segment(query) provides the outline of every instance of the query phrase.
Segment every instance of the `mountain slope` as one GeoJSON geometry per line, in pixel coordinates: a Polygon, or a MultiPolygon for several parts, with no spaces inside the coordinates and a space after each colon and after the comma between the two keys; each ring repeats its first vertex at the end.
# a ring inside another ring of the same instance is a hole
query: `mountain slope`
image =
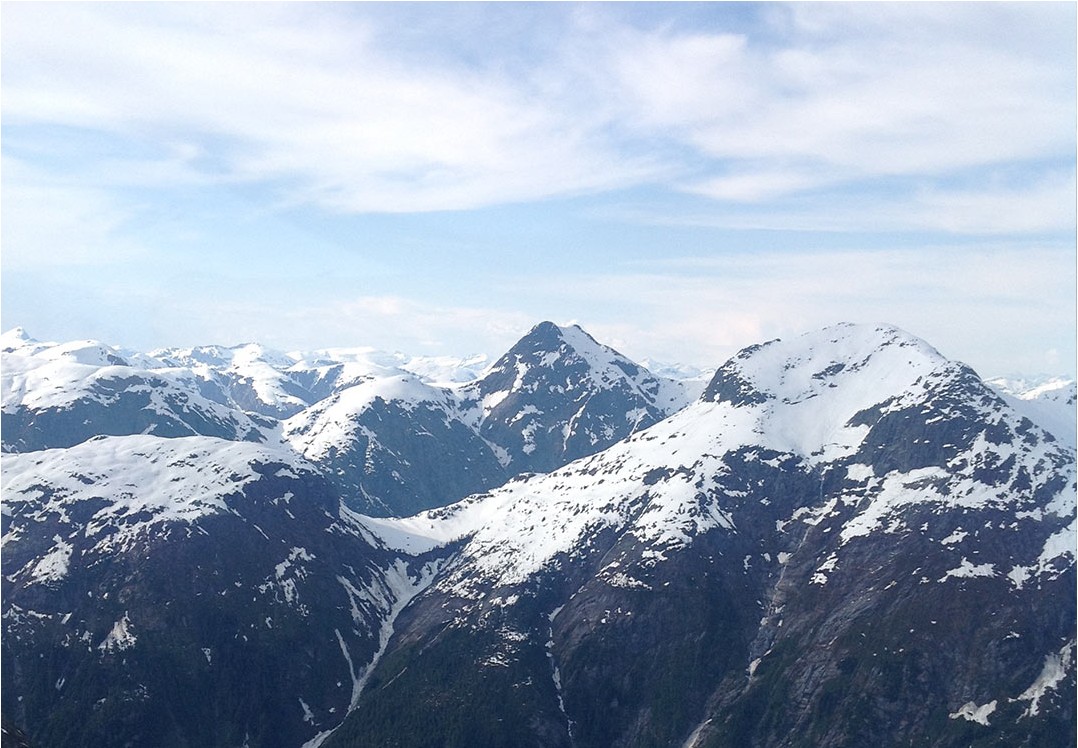
{"type": "Polygon", "coordinates": [[[1068,744],[1074,721],[1074,452],[1009,408],[968,369],[896,329],[840,326],[797,339],[749,348],[720,368],[699,403],[595,456],[419,517],[380,522],[385,541],[416,552],[457,537],[466,544],[441,575],[398,618],[398,634],[376,667],[356,710],[325,745],[422,745],[434,735],[441,745],[858,745],[899,740],[938,745],[1001,744],[1068,744]]]}
{"type": "Polygon", "coordinates": [[[3,713],[29,730],[36,745],[256,745],[294,748],[337,723],[350,706],[366,664],[374,658],[400,606],[429,579],[438,562],[404,559],[371,543],[313,467],[287,450],[202,437],[104,437],[72,448],[5,456],[3,522],[4,570],[3,713]]]}
{"type": "Polygon", "coordinates": [[[1060,377],[1042,378],[1030,380],[1007,378],[994,378],[987,381],[1012,407],[1072,447],[1078,446],[1078,424],[1078,387],[1073,380],[1060,377]]]}
{"type": "Polygon", "coordinates": [[[368,514],[402,516],[445,504],[504,482],[506,474],[494,451],[462,417],[459,400],[451,391],[426,384],[413,375],[401,373],[377,377],[337,392],[284,422],[283,436],[297,451],[323,468],[349,508],[368,514]]]}

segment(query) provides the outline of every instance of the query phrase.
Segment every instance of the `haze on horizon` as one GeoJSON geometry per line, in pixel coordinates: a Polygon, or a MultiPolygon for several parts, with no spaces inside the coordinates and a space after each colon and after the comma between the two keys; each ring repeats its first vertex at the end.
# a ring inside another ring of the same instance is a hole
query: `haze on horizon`
{"type": "Polygon", "coordinates": [[[419,354],[501,353],[540,319],[575,323],[628,356],[713,367],[745,345],[842,321],[893,323],[987,375],[1076,372],[1076,8],[1075,4],[467,3],[102,4],[4,3],[0,47],[2,70],[2,327],[22,326],[39,339],[93,338],[132,348],[256,341],[281,350],[360,345],[419,354]]]}

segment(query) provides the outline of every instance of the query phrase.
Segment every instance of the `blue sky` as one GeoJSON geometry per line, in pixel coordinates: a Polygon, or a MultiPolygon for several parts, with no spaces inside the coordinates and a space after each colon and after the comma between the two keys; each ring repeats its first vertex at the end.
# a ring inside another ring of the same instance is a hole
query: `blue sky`
{"type": "Polygon", "coordinates": [[[282,349],[366,345],[418,354],[500,353],[538,321],[575,322],[631,357],[716,366],[742,346],[844,320],[897,324],[986,375],[1010,373],[1074,373],[1076,329],[1076,9],[1074,4],[462,3],[111,4],[5,3],[2,10],[2,323],[48,340],[92,337],[132,348],[255,341],[282,349]]]}

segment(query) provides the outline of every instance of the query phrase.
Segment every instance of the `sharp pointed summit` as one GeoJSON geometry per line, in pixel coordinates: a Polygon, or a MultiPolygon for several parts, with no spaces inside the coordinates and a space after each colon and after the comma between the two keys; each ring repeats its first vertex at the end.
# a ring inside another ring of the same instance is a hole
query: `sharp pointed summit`
{"type": "Polygon", "coordinates": [[[686,405],[691,396],[679,382],[655,376],[613,349],[599,343],[578,326],[561,327],[548,321],[537,325],[491,366],[481,379],[461,389],[467,403],[478,411],[481,435],[505,449],[505,458],[515,471],[546,472],[579,457],[592,454],[637,431],[650,426],[686,405]]]}

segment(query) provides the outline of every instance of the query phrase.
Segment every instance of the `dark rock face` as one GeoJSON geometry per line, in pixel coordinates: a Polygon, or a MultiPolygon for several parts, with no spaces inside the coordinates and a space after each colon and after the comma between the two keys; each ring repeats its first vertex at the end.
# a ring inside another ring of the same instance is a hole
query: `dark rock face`
{"type": "MultiPolygon", "coordinates": [[[[780,471],[763,463],[779,455],[741,455],[740,470],[731,473],[721,489],[741,496],[741,506],[761,509],[747,514],[742,534],[704,534],[686,551],[672,552],[656,563],[654,548],[627,531],[599,531],[543,572],[520,586],[491,588],[477,600],[474,589],[462,596],[456,584],[472,576],[466,569],[435,583],[397,620],[398,637],[377,669],[357,709],[324,745],[423,745],[419,732],[433,725],[458,725],[444,745],[555,746],[680,745],[705,712],[707,700],[733,671],[743,673],[757,625],[765,612],[762,599],[776,576],[775,564],[746,567],[741,559],[762,554],[760,534],[773,540],[772,551],[792,545],[787,537],[775,537],[775,520],[817,490],[818,480],[792,464],[780,471]],[[411,705],[427,704],[422,725],[412,725],[411,705]],[[512,706],[503,710],[501,694],[513,694],[512,706]]],[[[656,485],[683,477],[670,470],[645,476],[644,484],[656,485]]],[[[633,512],[638,517],[647,511],[647,495],[633,512]]]]}
{"type": "Polygon", "coordinates": [[[753,384],[742,376],[739,369],[738,362],[749,358],[768,344],[764,343],[746,348],[717,370],[700,398],[709,402],[725,402],[734,405],[752,405],[765,403],[769,398],[768,394],[755,388],[753,384]]]}
{"type": "Polygon", "coordinates": [[[0,718],[0,748],[31,748],[29,741],[23,730],[13,723],[5,715],[0,718]]]}
{"type": "MultiPolygon", "coordinates": [[[[712,697],[699,745],[728,746],[749,744],[787,746],[891,744],[895,742],[947,746],[978,744],[1012,745],[1068,745],[1073,738],[1073,683],[1053,692],[1054,712],[1024,717],[1031,703],[1017,699],[1038,679],[1048,653],[1066,648],[1074,617],[1074,607],[1056,598],[1074,578],[1073,572],[1053,581],[1048,590],[1013,590],[1007,582],[977,577],[942,581],[949,570],[940,562],[937,537],[906,537],[898,553],[893,544],[859,543],[846,555],[850,572],[831,575],[825,585],[812,583],[817,565],[792,559],[772,600],[773,613],[758,634],[767,645],[751,676],[729,679],[712,697]],[[983,725],[960,716],[966,704],[970,715],[990,704],[990,714],[983,725]],[[889,564],[880,566],[881,554],[889,564]]],[[[908,515],[908,521],[932,521],[935,513],[908,515]]],[[[807,544],[829,527],[810,529],[807,544]]]]}

